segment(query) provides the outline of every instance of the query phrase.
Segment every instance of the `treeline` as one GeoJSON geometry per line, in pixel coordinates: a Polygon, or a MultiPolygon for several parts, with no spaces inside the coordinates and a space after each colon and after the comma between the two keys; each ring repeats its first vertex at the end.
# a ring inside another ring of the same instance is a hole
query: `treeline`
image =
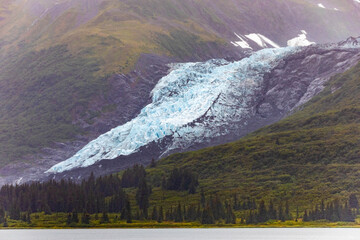
{"type": "MultiPolygon", "coordinates": [[[[265,223],[266,222],[270,220],[276,220],[284,222],[284,221],[291,220],[293,219],[292,215],[291,215],[288,202],[285,203],[285,208],[282,202],[280,202],[278,206],[273,205],[275,204],[271,200],[268,206],[267,206],[263,200],[259,203],[259,207],[255,210],[250,210],[248,214],[244,217],[247,224],[265,223]]],[[[297,216],[296,219],[297,221],[297,216]]]]}
{"type": "Polygon", "coordinates": [[[45,212],[45,214],[50,214],[53,212],[70,212],[74,211],[81,212],[85,210],[89,213],[98,213],[103,211],[114,212],[118,212],[122,210],[128,201],[128,197],[123,190],[121,186],[121,182],[118,177],[111,175],[95,179],[93,173],[87,180],[83,180],[81,184],[77,184],[70,180],[62,180],[59,182],[52,180],[43,183],[37,182],[18,186],[8,185],[3,186],[0,191],[0,205],[5,211],[9,211],[11,219],[18,219],[19,212],[29,211],[30,212],[45,212]]]}
{"type": "MultiPolygon", "coordinates": [[[[146,179],[146,171],[142,165],[136,165],[124,171],[122,177],[112,175],[95,178],[93,174],[87,179],[78,184],[71,180],[62,180],[58,182],[54,180],[46,182],[36,182],[19,185],[4,185],[0,190],[0,223],[6,222],[6,217],[16,220],[23,220],[30,223],[30,213],[43,212],[49,215],[55,212],[65,212],[69,213],[68,222],[72,223],[78,222],[77,213],[90,214],[97,214],[101,213],[105,216],[109,213],[122,213],[121,217],[131,221],[131,207],[129,197],[124,190],[126,188],[137,188],[135,198],[139,213],[134,217],[148,219],[149,199],[153,189],[146,179]]],[[[174,169],[167,179],[167,187],[173,190],[182,191],[192,189],[193,193],[198,184],[197,177],[190,170],[174,169]]],[[[87,217],[83,221],[88,222],[87,217]]]]}
{"type": "Polygon", "coordinates": [[[183,205],[179,202],[177,206],[170,206],[165,212],[162,206],[158,207],[154,206],[152,209],[152,213],[149,217],[150,220],[155,220],[161,223],[162,221],[179,222],[193,222],[198,221],[204,224],[213,224],[219,221],[225,222],[227,224],[236,224],[236,217],[234,213],[233,209],[231,205],[228,201],[223,202],[217,195],[208,199],[204,207],[200,206],[203,204],[192,204],[188,206],[183,205]]]}
{"type": "Polygon", "coordinates": [[[146,173],[144,167],[136,164],[134,167],[124,171],[122,178],[112,175],[95,178],[93,174],[87,179],[78,184],[71,180],[62,180],[58,182],[53,180],[41,183],[37,182],[19,185],[5,185],[0,190],[0,222],[4,221],[6,212],[11,219],[18,220],[22,219],[21,213],[25,212],[28,216],[30,213],[43,212],[46,214],[50,214],[54,212],[66,212],[72,214],[71,218],[74,223],[77,218],[77,213],[85,213],[89,214],[102,213],[112,213],[131,212],[129,200],[129,196],[125,193],[124,188],[137,188],[136,195],[136,202],[145,217],[147,217],[147,212],[149,205],[149,197],[152,191],[151,187],[146,183],[146,173]]]}
{"type": "Polygon", "coordinates": [[[326,220],[332,222],[337,222],[341,221],[346,222],[355,222],[356,216],[358,212],[358,201],[355,195],[351,194],[349,200],[349,201],[342,204],[339,200],[335,200],[327,204],[325,204],[323,200],[320,205],[316,205],[312,210],[308,211],[306,210],[303,217],[304,222],[320,220],[326,220]]]}
{"type": "MultiPolygon", "coordinates": [[[[300,218],[298,208],[294,217],[290,212],[289,201],[272,200],[268,202],[244,197],[235,194],[229,198],[214,194],[206,196],[202,188],[199,193],[199,201],[195,204],[179,203],[174,206],[150,206],[150,197],[152,193],[152,188],[146,177],[146,172],[143,166],[136,165],[124,171],[122,177],[112,175],[95,178],[93,174],[87,179],[78,184],[70,180],[62,180],[58,182],[51,180],[43,183],[37,182],[19,185],[5,185],[0,190],[0,223],[7,227],[7,218],[31,223],[31,214],[41,212],[49,215],[53,213],[67,213],[66,223],[70,225],[79,223],[90,224],[91,220],[97,220],[101,223],[124,220],[129,224],[134,220],[151,220],[159,222],[167,221],[176,222],[192,222],[197,221],[203,224],[212,224],[219,223],[234,224],[238,223],[247,224],[265,223],[270,220],[282,221],[303,219],[304,222],[324,219],[332,222],[341,221],[354,222],[359,206],[355,193],[351,195],[346,203],[342,203],[338,200],[327,203],[323,202],[309,211],[307,210],[300,218]],[[134,188],[133,194],[130,202],[130,196],[125,192],[125,188],[134,188]],[[116,216],[115,219],[109,220],[109,213],[116,216]]],[[[163,177],[162,188],[166,190],[187,191],[191,194],[195,192],[199,184],[197,175],[190,170],[174,168],[168,175],[163,177]]]]}

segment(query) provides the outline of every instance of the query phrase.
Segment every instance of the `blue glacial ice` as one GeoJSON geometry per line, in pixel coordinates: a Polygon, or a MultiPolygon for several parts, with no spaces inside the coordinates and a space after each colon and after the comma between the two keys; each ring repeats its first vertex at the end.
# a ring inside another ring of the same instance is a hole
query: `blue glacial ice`
{"type": "Polygon", "coordinates": [[[270,72],[284,57],[299,51],[298,47],[263,49],[242,60],[234,62],[229,62],[225,60],[212,60],[205,62],[174,64],[168,75],[162,78],[151,92],[152,102],[143,108],[138,116],[125,124],[117,127],[102,135],[92,141],[70,158],[51,167],[46,173],[57,173],[81,167],[86,167],[104,159],[114,159],[119,156],[125,156],[136,152],[142,147],[154,141],[157,142],[167,136],[172,136],[173,140],[164,153],[172,149],[189,147],[196,142],[202,142],[209,138],[228,134],[228,126],[235,122],[244,121],[251,112],[250,102],[253,96],[263,83],[264,74],[270,72]]]}

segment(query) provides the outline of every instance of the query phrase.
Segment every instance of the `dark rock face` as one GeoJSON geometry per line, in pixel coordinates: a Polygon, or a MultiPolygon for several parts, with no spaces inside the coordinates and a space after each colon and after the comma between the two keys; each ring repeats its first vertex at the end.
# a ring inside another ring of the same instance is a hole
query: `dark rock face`
{"type": "MultiPolygon", "coordinates": [[[[236,140],[255,130],[278,121],[294,111],[303,104],[322,91],[326,82],[334,75],[345,71],[356,64],[360,61],[360,49],[343,48],[336,46],[308,46],[300,51],[285,58],[269,73],[264,76],[263,86],[252,96],[250,114],[243,121],[228,123],[227,127],[230,133],[219,137],[210,137],[201,142],[193,142],[188,144],[186,148],[177,148],[167,151],[167,148],[173,143],[174,139],[170,136],[165,138],[159,142],[153,142],[143,147],[137,152],[128,156],[121,156],[112,160],[103,160],[89,167],[77,169],[46,177],[45,179],[51,178],[58,179],[71,177],[75,179],[86,177],[92,172],[98,175],[113,173],[137,163],[148,164],[152,158],[156,159],[177,152],[181,152],[200,149],[206,147],[225,143],[236,140]]],[[[205,119],[198,119],[199,122],[207,120],[205,119]]]]}

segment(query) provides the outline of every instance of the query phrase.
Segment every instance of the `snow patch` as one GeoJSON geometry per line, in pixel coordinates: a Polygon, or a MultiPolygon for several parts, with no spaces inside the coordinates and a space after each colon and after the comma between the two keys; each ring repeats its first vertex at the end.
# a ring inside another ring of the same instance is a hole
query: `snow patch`
{"type": "Polygon", "coordinates": [[[256,33],[250,33],[252,34],[244,35],[248,38],[253,41],[258,45],[263,48],[273,47],[274,48],[280,48],[280,46],[268,38],[263,35],[256,33]]]}
{"type": "Polygon", "coordinates": [[[360,3],[360,0],[354,0],[355,2],[360,3]]]}
{"type": "Polygon", "coordinates": [[[244,49],[252,49],[252,47],[250,47],[250,46],[244,39],[244,38],[236,33],[234,33],[239,39],[241,41],[230,42],[235,46],[240,47],[244,49]]]}
{"type": "Polygon", "coordinates": [[[319,2],[318,7],[326,9],[325,8],[325,7],[321,2],[320,4],[319,2]]]}
{"type": "Polygon", "coordinates": [[[297,46],[308,46],[316,43],[314,42],[310,42],[307,38],[307,32],[305,30],[301,30],[301,34],[298,35],[298,37],[296,37],[287,41],[287,45],[292,47],[297,46]]]}

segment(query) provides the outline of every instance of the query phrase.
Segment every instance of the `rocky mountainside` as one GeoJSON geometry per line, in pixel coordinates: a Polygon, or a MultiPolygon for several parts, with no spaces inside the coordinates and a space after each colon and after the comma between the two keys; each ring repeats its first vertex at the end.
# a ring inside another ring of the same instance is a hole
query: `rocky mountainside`
{"type": "MultiPolygon", "coordinates": [[[[71,157],[88,143],[103,134],[134,119],[144,107],[153,102],[150,94],[160,79],[168,74],[169,63],[203,61],[211,59],[227,59],[217,67],[226,68],[255,51],[270,47],[284,47],[288,45],[308,45],[312,43],[336,42],[359,33],[359,2],[351,0],[323,0],[320,6],[318,1],[280,0],[258,0],[254,1],[240,0],[210,1],[172,0],[118,0],[57,0],[1,0],[0,6],[0,183],[35,179],[52,166],[71,157]]],[[[193,145],[175,144],[169,138],[163,147],[172,144],[174,151],[192,149],[193,145]]],[[[240,127],[233,136],[222,134],[228,142],[242,135],[240,127]]],[[[214,138],[202,144],[196,144],[195,148],[218,143],[214,138]]],[[[267,120],[256,120],[253,129],[271,122],[267,120]]],[[[258,111],[265,115],[269,105],[264,104],[258,111]]],[[[270,117],[275,121],[288,110],[270,117]]],[[[154,152],[156,158],[164,149],[154,152]]],[[[219,65],[215,60],[207,64],[219,65]]]]}
{"type": "MultiPolygon", "coordinates": [[[[209,194],[225,197],[237,194],[258,199],[264,199],[269,202],[274,199],[281,199],[290,203],[294,216],[298,207],[300,212],[314,208],[305,206],[320,205],[322,201],[330,201],[334,199],[345,202],[350,194],[358,195],[360,183],[360,147],[360,110],[359,106],[360,96],[360,63],[345,72],[336,75],[327,82],[322,92],[302,106],[300,110],[280,121],[260,129],[235,142],[184,153],[174,154],[157,162],[156,167],[148,167],[149,179],[153,180],[155,186],[161,186],[163,176],[168,176],[174,167],[181,169],[195,169],[199,177],[200,186],[209,194]]],[[[180,201],[186,201],[191,202],[191,194],[167,198],[167,205],[175,205],[180,201]]],[[[156,199],[162,204],[162,196],[161,192],[156,199]]],[[[201,193],[192,199],[199,200],[201,193]]],[[[158,187],[159,192],[164,191],[158,187]]]]}
{"type": "Polygon", "coordinates": [[[109,173],[118,171],[125,166],[140,162],[145,164],[150,162],[152,158],[160,158],[176,152],[180,152],[203,148],[236,140],[261,127],[278,121],[311,99],[323,90],[328,80],[337,73],[342,73],[360,61],[360,46],[355,38],[351,38],[338,44],[326,45],[314,45],[307,47],[297,47],[275,48],[260,50],[239,61],[229,62],[225,60],[211,60],[206,62],[178,64],[172,66],[170,73],[161,79],[151,92],[152,102],[143,108],[138,116],[125,124],[115,128],[92,141],[70,158],[50,168],[46,173],[55,174],[63,173],[57,176],[81,176],[86,175],[93,171],[100,173],[109,173]]]}

